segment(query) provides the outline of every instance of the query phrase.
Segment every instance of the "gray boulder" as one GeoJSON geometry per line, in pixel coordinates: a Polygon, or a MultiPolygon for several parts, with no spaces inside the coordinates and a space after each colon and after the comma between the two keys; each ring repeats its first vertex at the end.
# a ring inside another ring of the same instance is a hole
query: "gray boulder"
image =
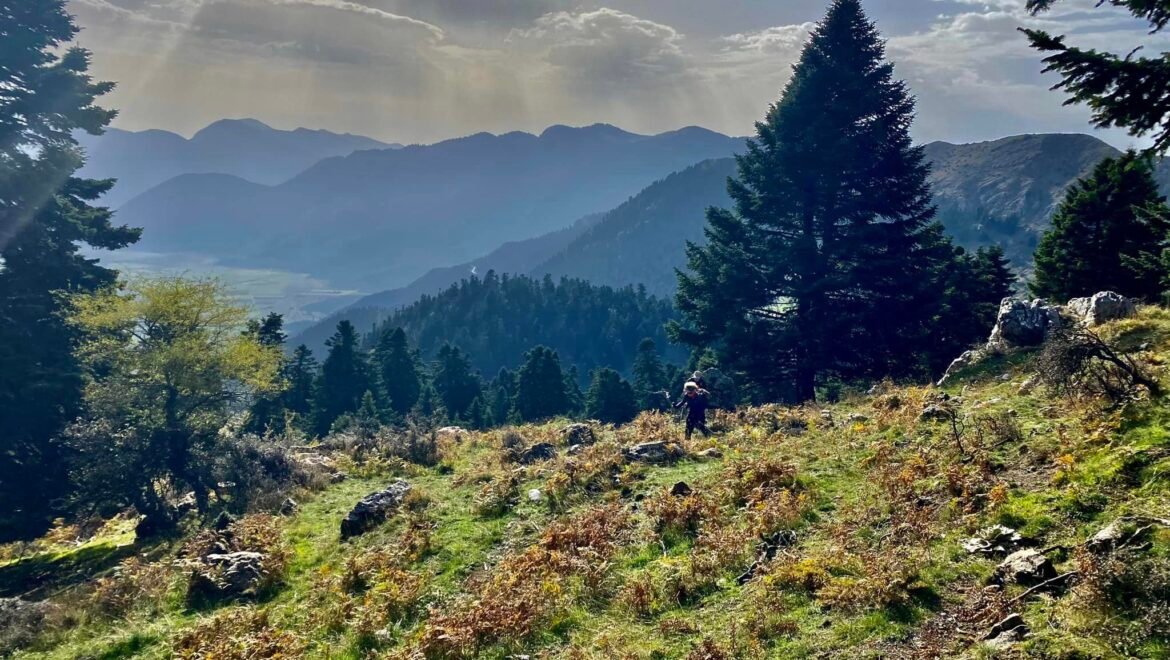
{"type": "Polygon", "coordinates": [[[1059,328],[1062,324],[1059,309],[1042,299],[1027,301],[1007,297],[1001,303],[995,325],[988,341],[988,347],[999,352],[1020,347],[1029,347],[1041,345],[1052,331],[1059,328]]]}
{"type": "Polygon", "coordinates": [[[0,598],[0,657],[7,657],[8,654],[32,643],[49,624],[49,617],[55,607],[47,602],[29,601],[18,598],[0,598]]]}
{"type": "Polygon", "coordinates": [[[940,387],[944,385],[957,373],[973,366],[987,357],[987,353],[984,349],[967,350],[957,358],[951,362],[941,379],[936,384],[940,387]]]}
{"type": "Polygon", "coordinates": [[[587,446],[595,443],[596,439],[592,428],[588,424],[580,423],[576,423],[565,426],[560,430],[560,434],[567,445],[572,446],[576,445],[587,446]]]}
{"type": "Polygon", "coordinates": [[[517,458],[518,462],[524,465],[528,465],[537,462],[549,460],[556,457],[556,448],[551,444],[542,442],[532,446],[520,453],[517,458]]]}
{"type": "Polygon", "coordinates": [[[1011,554],[996,568],[996,576],[1003,581],[1025,585],[1035,585],[1056,577],[1057,573],[1050,559],[1035,549],[1022,549],[1011,554]]]}
{"type": "Polygon", "coordinates": [[[403,500],[411,489],[410,484],[400,479],[384,490],[370,494],[360,500],[341,522],[340,529],[342,541],[362,534],[386,521],[400,506],[403,500]]]}
{"type": "Polygon", "coordinates": [[[266,583],[265,555],[257,552],[240,551],[223,554],[210,554],[202,558],[200,564],[193,573],[188,589],[189,596],[198,596],[216,599],[233,598],[257,595],[266,583]]]}
{"type": "Polygon", "coordinates": [[[1087,326],[1096,326],[1110,321],[1129,318],[1135,315],[1137,310],[1135,303],[1130,299],[1112,291],[1098,292],[1091,297],[1077,298],[1069,301],[1066,307],[1067,311],[1080,323],[1087,326]]]}
{"type": "Polygon", "coordinates": [[[1021,615],[1013,613],[994,625],[984,637],[985,641],[992,647],[998,650],[1003,650],[1024,639],[1029,635],[1030,631],[1021,615]]]}
{"type": "Polygon", "coordinates": [[[642,443],[623,449],[623,455],[628,462],[641,462],[655,464],[662,464],[675,461],[685,455],[684,449],[674,443],[662,442],[658,441],[642,443]]]}
{"type": "Polygon", "coordinates": [[[1005,555],[1018,549],[1025,544],[1025,539],[1014,529],[1000,525],[994,525],[980,531],[977,536],[965,540],[960,544],[969,554],[996,555],[1005,555]]]}

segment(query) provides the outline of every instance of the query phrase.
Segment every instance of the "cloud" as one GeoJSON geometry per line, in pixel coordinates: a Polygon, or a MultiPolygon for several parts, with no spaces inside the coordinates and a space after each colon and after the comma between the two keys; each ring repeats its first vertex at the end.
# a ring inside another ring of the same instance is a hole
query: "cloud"
{"type": "Polygon", "coordinates": [[[537,19],[531,27],[513,30],[506,40],[523,53],[532,53],[564,74],[593,87],[623,87],[633,83],[665,83],[671,78],[685,73],[692,64],[682,47],[683,35],[671,27],[612,9],[602,8],[594,11],[575,13],[561,11],[547,14],[537,19]]]}

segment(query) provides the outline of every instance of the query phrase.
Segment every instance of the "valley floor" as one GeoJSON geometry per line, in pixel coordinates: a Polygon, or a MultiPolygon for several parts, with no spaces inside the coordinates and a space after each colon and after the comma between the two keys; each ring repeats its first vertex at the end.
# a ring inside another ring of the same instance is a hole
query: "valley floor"
{"type": "MultiPolygon", "coordinates": [[[[128,522],[115,520],[83,546],[47,538],[21,557],[0,558],[0,595],[48,598],[55,606],[22,642],[16,658],[581,658],[924,658],[943,657],[1158,658],[1170,655],[1170,413],[1163,402],[1136,401],[1115,409],[1021,385],[1033,374],[1029,355],[987,362],[939,389],[885,385],[822,408],[769,406],[716,415],[713,437],[684,442],[677,420],[651,412],[618,429],[593,426],[597,443],[568,451],[560,423],[438,436],[438,464],[427,468],[375,451],[325,451],[348,478],[302,497],[300,508],[285,517],[251,516],[256,529],[272,531],[266,549],[281,557],[281,574],[262,596],[249,602],[192,604],[186,597],[188,571],[177,560],[191,540],[146,547],[136,545],[128,522]],[[400,511],[387,523],[350,541],[341,542],[337,526],[358,499],[400,478],[413,486],[400,511]],[[622,448],[655,440],[678,447],[685,455],[662,465],[628,460],[622,448]],[[1031,548],[1033,579],[996,569],[1008,553],[1031,548]],[[556,447],[556,457],[523,466],[512,451],[544,442],[556,447]],[[1105,549],[1085,543],[1115,520],[1121,532],[1105,549]],[[1003,548],[971,553],[962,542],[981,535],[1003,548]],[[1010,527],[1020,538],[981,532],[994,524],[1010,527]]],[[[1162,376],[1170,356],[1170,312],[1151,308],[1104,330],[1119,345],[1138,349],[1162,376]]]]}

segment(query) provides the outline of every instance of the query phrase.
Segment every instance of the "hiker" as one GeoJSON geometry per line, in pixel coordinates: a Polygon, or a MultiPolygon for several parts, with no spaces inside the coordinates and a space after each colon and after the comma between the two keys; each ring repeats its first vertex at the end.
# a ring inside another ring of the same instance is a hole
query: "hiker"
{"type": "Polygon", "coordinates": [[[697,429],[702,432],[704,436],[709,436],[710,432],[706,425],[706,412],[709,400],[709,393],[693,381],[688,381],[684,386],[683,396],[673,407],[677,409],[686,406],[687,410],[685,438],[690,441],[693,431],[697,429]]]}

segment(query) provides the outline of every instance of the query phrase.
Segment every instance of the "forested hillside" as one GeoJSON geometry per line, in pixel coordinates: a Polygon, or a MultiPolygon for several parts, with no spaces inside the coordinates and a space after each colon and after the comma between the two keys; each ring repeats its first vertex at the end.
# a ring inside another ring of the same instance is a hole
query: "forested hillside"
{"type": "MultiPolygon", "coordinates": [[[[583,377],[602,365],[627,373],[641,340],[650,336],[661,347],[670,346],[665,336],[664,324],[677,317],[670,302],[650,296],[640,289],[606,287],[575,279],[541,279],[488,273],[483,278],[470,277],[436,295],[425,295],[416,302],[386,317],[380,328],[403,328],[425,358],[430,358],[447,342],[467,352],[474,366],[484,375],[494,376],[501,367],[517,368],[525,351],[539,344],[557,350],[565,367],[576,366],[583,377]]],[[[677,362],[685,361],[686,353],[671,345],[665,357],[677,362]]]]}
{"type": "Polygon", "coordinates": [[[524,274],[552,254],[562,249],[601,219],[602,214],[594,214],[580,219],[567,228],[525,240],[506,243],[483,257],[458,265],[433,269],[407,286],[363,297],[339,312],[310,325],[296,336],[295,343],[303,343],[316,350],[322,346],[340,320],[346,319],[364,331],[372,327],[395,310],[415,302],[424,294],[435,294],[472,275],[482,275],[492,270],[498,273],[524,274]]]}

